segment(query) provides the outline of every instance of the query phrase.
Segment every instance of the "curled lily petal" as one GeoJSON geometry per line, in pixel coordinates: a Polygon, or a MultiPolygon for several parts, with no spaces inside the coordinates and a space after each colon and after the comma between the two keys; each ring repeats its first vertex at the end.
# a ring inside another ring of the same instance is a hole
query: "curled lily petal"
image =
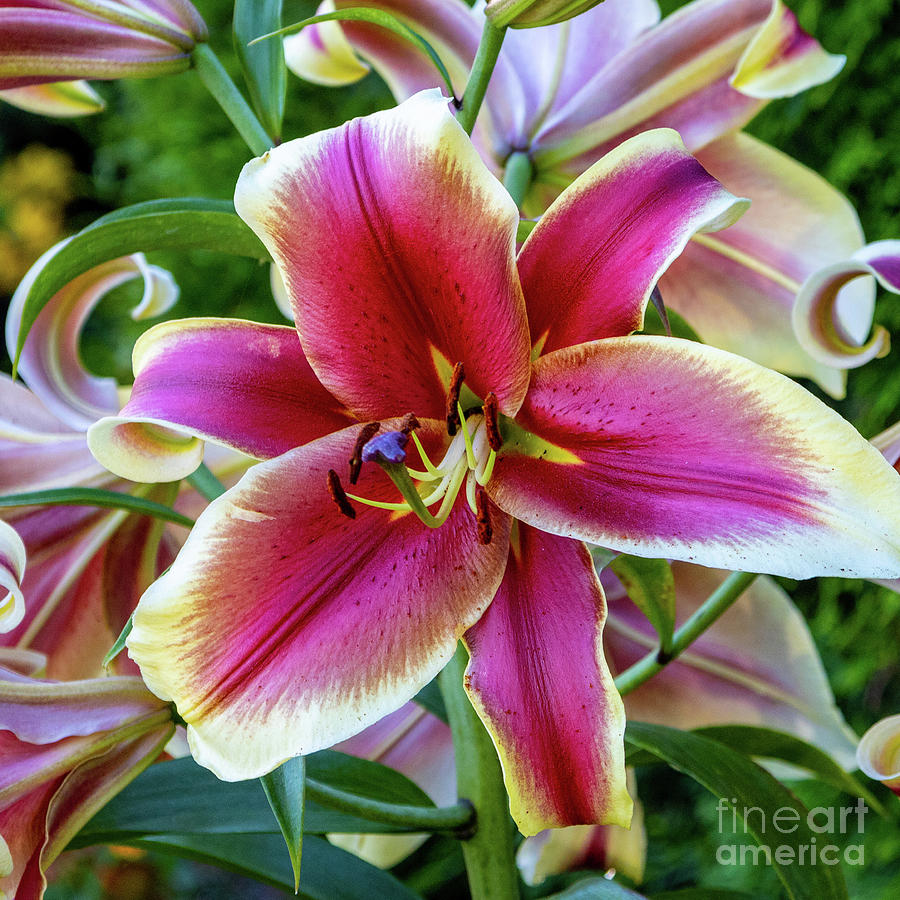
{"type": "Polygon", "coordinates": [[[26,562],[26,552],[24,543],[15,530],[5,522],[0,521],[0,632],[8,632],[15,628],[25,616],[25,603],[21,588],[26,562]]]}
{"type": "Polygon", "coordinates": [[[885,457],[890,464],[896,467],[900,457],[900,422],[898,422],[872,439],[872,443],[885,457]]]}
{"type": "Polygon", "coordinates": [[[422,92],[396,108],[308,137],[283,144],[244,166],[235,193],[236,209],[269,249],[284,279],[307,358],[322,383],[359,418],[378,418],[409,409],[436,418],[444,415],[452,365],[463,362],[468,386],[481,398],[493,390],[502,412],[516,413],[528,384],[528,337],[524,303],[515,269],[514,247],[518,216],[515,204],[484,166],[438,90],[422,92]]]}
{"type": "MultiPolygon", "coordinates": [[[[864,239],[857,215],[845,198],[814,172],[749,135],[739,133],[720,138],[697,154],[703,166],[729,189],[750,199],[751,207],[733,227],[714,235],[696,235],[661,278],[659,287],[667,305],[683,315],[704,341],[790,375],[814,378],[831,396],[843,397],[846,377],[843,371],[812,357],[795,337],[790,311],[803,282],[817,271],[860,250],[864,239]]],[[[870,328],[874,304],[874,285],[870,279],[857,279],[842,290],[833,313],[858,344],[863,342],[870,328]]]]}
{"type": "Polygon", "coordinates": [[[900,576],[900,539],[896,512],[900,505],[900,478],[881,455],[839,416],[789,379],[721,350],[679,339],[634,336],[608,339],[554,352],[535,361],[528,397],[516,421],[521,431],[510,425],[487,491],[500,508],[538,528],[643,556],[675,558],[711,566],[803,578],[825,574],[865,577],[900,576]]]}
{"type": "MultiPolygon", "coordinates": [[[[253,467],[236,486],[211,504],[197,522],[173,566],[141,598],[126,645],[149,687],[160,697],[173,700],[185,721],[194,758],[227,781],[262,775],[293,755],[312,752],[345,739],[405,703],[448,662],[463,631],[480,617],[499,585],[506,560],[509,520],[496,511],[492,543],[479,544],[476,519],[464,502],[457,502],[442,528],[426,529],[416,516],[361,505],[354,520],[343,515],[330,493],[329,469],[345,468],[360,430],[352,427],[253,467]]],[[[364,466],[355,490],[374,501],[395,500],[398,491],[379,467],[364,466]]],[[[417,433],[430,453],[447,441],[443,423],[425,420],[417,433]]],[[[382,423],[396,429],[400,421],[382,423]]]]}
{"type": "Polygon", "coordinates": [[[779,0],[774,0],[769,17],[748,45],[729,81],[731,85],[745,95],[761,98],[787,97],[830,80],[840,72],[846,61],[846,56],[827,53],[817,42],[800,28],[795,15],[779,0]]]}
{"type": "MultiPolygon", "coordinates": [[[[19,371],[40,400],[66,424],[83,431],[101,417],[116,411],[119,406],[117,384],[113,379],[91,375],[81,363],[79,344],[82,327],[93,309],[110,290],[138,277],[143,279],[145,288],[142,300],[132,314],[136,319],[158,314],[169,308],[178,298],[178,289],[169,273],[147,263],[141,253],[100,264],[75,278],[53,296],[39,314],[28,336],[19,363],[19,371]]],[[[10,356],[14,356],[24,305],[33,284],[46,265],[67,242],[61,242],[42,255],[25,276],[13,295],[6,322],[6,342],[10,356]]]]}
{"type": "Polygon", "coordinates": [[[533,348],[542,353],[604,337],[624,335],[641,328],[648,298],[660,275],[697,231],[715,231],[733,223],[748,206],[748,201],[735,198],[689,154],[675,131],[661,129],[635,137],[614,149],[572,184],[551,206],[527,239],[519,255],[518,265],[526,300],[533,348]],[[565,303],[560,303],[560,291],[564,288],[565,303]]]}
{"type": "Polygon", "coordinates": [[[881,720],[866,731],[860,741],[857,752],[857,763],[861,771],[871,778],[880,781],[900,797],[900,715],[894,715],[881,720]]]}
{"type": "Polygon", "coordinates": [[[545,828],[590,823],[629,825],[633,806],[625,784],[624,751],[624,709],[603,656],[601,637],[607,607],[588,552],[582,544],[542,533],[519,523],[510,543],[510,555],[504,579],[489,609],[464,637],[471,656],[465,679],[467,693],[498,749],[513,818],[522,834],[533,835],[545,828]]]}
{"type": "MultiPolygon", "coordinates": [[[[744,592],[737,602],[683,653],[658,674],[625,697],[627,715],[634,719],[685,729],[728,724],[747,724],[774,728],[796,736],[830,753],[843,767],[851,768],[857,741],[837,707],[818,650],[801,613],[775,581],[762,575],[744,592]]],[[[611,586],[607,591],[610,609],[603,641],[612,670],[620,672],[657,647],[657,637],[646,619],[620,589],[611,586]]],[[[677,596],[677,623],[682,624],[726,578],[728,572],[677,562],[672,564],[677,596]]]]}
{"type": "MultiPolygon", "coordinates": [[[[299,77],[311,82],[327,86],[345,85],[358,81],[370,71],[370,67],[358,58],[338,21],[327,21],[308,26],[297,34],[287,36],[283,41],[285,61],[289,69],[299,77]]],[[[317,15],[335,12],[335,0],[326,0],[317,8],[317,15]]]]}
{"type": "MultiPolygon", "coordinates": [[[[847,260],[825,267],[808,278],[797,297],[793,309],[793,325],[798,340],[811,356],[829,365],[841,368],[852,368],[860,366],[874,358],[886,355],[890,346],[890,335],[883,327],[877,326],[868,339],[846,324],[848,301],[842,292],[844,286],[862,276],[873,276],[881,286],[893,293],[900,293],[900,240],[887,240],[866,245],[847,260]]],[[[848,313],[859,319],[859,313],[851,308],[848,313]]]]}
{"type": "Polygon", "coordinates": [[[0,91],[0,100],[27,111],[49,116],[64,118],[83,116],[101,112],[106,106],[105,102],[86,81],[64,81],[9,89],[0,91]]]}
{"type": "Polygon", "coordinates": [[[191,319],[160,323],[140,337],[132,354],[136,381],[130,398],[118,416],[105,417],[88,429],[88,443],[97,460],[116,474],[135,481],[157,482],[177,480],[193,471],[202,459],[204,439],[217,442],[257,458],[270,458],[351,423],[352,418],[318,382],[304,355],[295,328],[224,319],[191,319]]]}

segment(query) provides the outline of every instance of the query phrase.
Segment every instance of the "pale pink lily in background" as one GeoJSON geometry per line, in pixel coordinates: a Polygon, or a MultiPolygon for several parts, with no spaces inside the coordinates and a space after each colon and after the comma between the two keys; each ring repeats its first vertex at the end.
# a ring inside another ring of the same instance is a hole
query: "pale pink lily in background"
{"type": "MultiPolygon", "coordinates": [[[[169,273],[149,264],[138,254],[96,266],[61,289],[41,311],[24,347],[18,370],[28,387],[0,374],[0,495],[69,487],[88,487],[135,492],[166,504],[176,500],[176,486],[141,487],[113,476],[93,459],[86,442],[86,429],[98,419],[120,409],[120,389],[114,379],[94,376],[85,369],[79,355],[80,330],[95,305],[114,287],[142,278],[145,292],[132,314],[136,318],[158,315],[174,303],[179,292],[169,273]]],[[[0,516],[14,526],[26,546],[29,566],[21,582],[21,595],[16,595],[18,611],[0,636],[0,646],[40,650],[48,658],[47,676],[60,679],[84,678],[100,674],[101,661],[125,624],[142,591],[172,559],[187,530],[172,524],[164,530],[161,521],[112,509],[70,506],[31,507],[0,509],[0,516]]],[[[23,280],[11,302],[6,325],[7,349],[14,354],[25,297],[38,274],[62,245],[57,245],[38,260],[23,280]]],[[[200,511],[195,503],[184,493],[179,504],[189,516],[200,511]]],[[[123,653],[113,665],[135,671],[123,653]]]]}
{"type": "MultiPolygon", "coordinates": [[[[845,395],[846,372],[867,342],[874,306],[874,284],[860,281],[842,291],[833,313],[850,351],[823,361],[790,327],[793,303],[804,282],[825,266],[850,258],[864,243],[856,212],[841,195],[815,173],[771,147],[739,131],[770,99],[789,96],[834,77],[845,58],[828,54],[799,25],[781,0],[697,0],[662,21],[656,0],[607,0],[573,21],[558,26],[507,33],[473,137],[487,165],[501,179],[511,159],[527,154],[534,173],[521,207],[526,216],[539,216],[564,187],[616,144],[641,130],[662,125],[676,129],[707,170],[730,190],[753,201],[750,210],[736,225],[716,235],[698,234],[660,280],[665,303],[683,315],[704,341],[791,375],[809,377],[835,398],[845,395]]],[[[440,81],[426,56],[388,31],[360,22],[329,22],[316,25],[284,40],[287,63],[300,76],[321,84],[344,84],[362,77],[372,65],[399,100],[440,81]]],[[[445,62],[460,97],[479,39],[485,13],[457,0],[327,0],[320,10],[357,6],[384,9],[400,17],[433,44],[445,62]]]]}
{"type": "Polygon", "coordinates": [[[900,715],[894,715],[881,720],[866,731],[860,741],[857,753],[857,763],[861,771],[871,778],[880,781],[900,797],[900,715]]]}
{"type": "Polygon", "coordinates": [[[26,549],[21,538],[15,530],[5,522],[0,521],[0,599],[0,633],[9,632],[24,619],[25,608],[21,585],[26,565],[26,549]]]}
{"type": "Polygon", "coordinates": [[[151,694],[137,677],[112,677],[61,683],[36,679],[18,669],[22,658],[12,655],[13,668],[7,668],[9,651],[0,650],[0,750],[4,762],[0,772],[0,894],[20,900],[40,900],[46,887],[45,871],[79,830],[112,797],[158,757],[175,730],[170,707],[151,694]]]}
{"type": "Polygon", "coordinates": [[[62,118],[77,117],[97,113],[105,109],[105,102],[86,81],[67,81],[52,83],[38,84],[0,90],[0,100],[27,111],[43,115],[62,118]]]}
{"type": "Polygon", "coordinates": [[[193,47],[207,38],[207,29],[200,15],[188,0],[0,0],[0,90],[76,80],[81,78],[112,79],[123,77],[147,77],[181,71],[188,68],[193,47]]]}
{"type": "Polygon", "coordinates": [[[694,233],[727,225],[744,206],[704,171],[670,130],[646,133],[615,149],[560,196],[516,255],[517,206],[484,166],[438,91],[427,91],[392,109],[276,148],[246,165],[236,189],[236,208],[271,251],[292,302],[298,329],[211,318],[164,323],[143,335],[134,351],[136,386],[122,412],[91,427],[88,441],[98,459],[124,477],[153,481],[181,478],[199,463],[207,439],[265,459],[202,514],[172,568],[141,597],[127,645],[149,687],[180,709],[195,759],[229,781],[261,775],[291,756],[335,745],[403,705],[445,665],[462,636],[471,654],[466,689],[498,747],[514,817],[523,833],[573,823],[628,822],[631,806],[624,784],[621,707],[600,648],[606,603],[583,540],[642,555],[675,557],[721,567],[805,577],[821,574],[900,576],[900,476],[846,422],[790,380],[721,350],[673,338],[637,336],[652,286],[694,233]],[[420,482],[402,498],[380,466],[360,462],[378,452],[393,460],[394,472],[420,482]],[[421,442],[422,466],[403,467],[404,439],[421,442]],[[461,396],[456,436],[447,435],[448,394],[461,396]]]}

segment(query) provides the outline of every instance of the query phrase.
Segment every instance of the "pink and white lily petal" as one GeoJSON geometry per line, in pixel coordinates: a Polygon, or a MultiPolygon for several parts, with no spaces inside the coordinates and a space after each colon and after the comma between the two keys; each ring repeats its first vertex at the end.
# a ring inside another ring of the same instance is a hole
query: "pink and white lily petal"
{"type": "Polygon", "coordinates": [[[235,320],[198,318],[160,323],[140,337],[133,354],[135,382],[130,399],[118,415],[101,419],[88,430],[88,445],[99,462],[122,477],[145,482],[172,481],[190,474],[203,458],[203,440],[217,442],[257,458],[270,458],[350,424],[354,419],[319,383],[304,355],[295,328],[235,320]]]}
{"type": "Polygon", "coordinates": [[[0,90],[0,100],[26,111],[59,118],[68,118],[94,114],[103,111],[106,105],[102,97],[85,81],[64,81],[0,90]]]}
{"type": "MultiPolygon", "coordinates": [[[[797,341],[791,321],[791,309],[805,279],[837,259],[846,259],[861,248],[864,240],[856,212],[843,196],[813,171],[747,134],[739,133],[722,137],[699,152],[698,159],[709,172],[732,191],[750,199],[751,207],[735,225],[715,235],[697,235],[661,277],[659,285],[666,304],[684,316],[704,341],[793,376],[811,377],[835,398],[844,396],[846,374],[812,355],[797,341]]],[[[871,279],[856,279],[841,290],[833,314],[856,343],[863,343],[871,327],[875,290],[871,279]]]]}
{"type": "Polygon", "coordinates": [[[896,468],[898,461],[900,461],[900,421],[899,421],[872,439],[872,443],[884,456],[888,462],[896,468]]]}
{"type": "Polygon", "coordinates": [[[307,358],[322,383],[359,418],[379,418],[410,410],[436,418],[444,415],[451,366],[462,361],[468,386],[481,398],[493,390],[504,413],[515,414],[528,385],[528,327],[514,257],[518,209],[500,184],[490,175],[437,89],[420,93],[394,109],[352,121],[340,127],[280,145],[244,167],[235,192],[235,208],[265,244],[282,273],[307,358]]]}
{"type": "Polygon", "coordinates": [[[779,0],[774,0],[769,17],[747,46],[729,83],[741,93],[758,98],[770,98],[787,97],[830,80],[842,70],[846,61],[846,56],[828,53],[810,36],[801,29],[794,13],[779,0]]]}
{"type": "MultiPolygon", "coordinates": [[[[786,732],[825,750],[843,767],[852,769],[857,740],[837,708],[821,659],[804,618],[787,595],[773,580],[762,575],[744,592],[737,602],[676,660],[657,675],[625,697],[626,714],[633,719],[686,729],[732,724],[758,725],[786,732]]],[[[608,586],[609,613],[603,641],[613,671],[622,671],[658,646],[652,627],[618,584],[608,586]]],[[[686,620],[725,579],[728,572],[678,562],[671,564],[676,586],[678,624],[686,620]]]]}
{"type": "Polygon", "coordinates": [[[857,763],[861,771],[869,777],[882,782],[900,797],[900,715],[894,715],[881,720],[866,731],[859,743],[857,754],[857,763]]]}
{"type": "Polygon", "coordinates": [[[587,549],[578,542],[542,533],[518,522],[510,542],[510,555],[502,584],[488,610],[463,638],[471,655],[464,682],[470,700],[491,735],[500,757],[513,818],[522,834],[533,835],[546,828],[577,824],[615,824],[629,826],[633,806],[625,784],[624,747],[625,712],[603,655],[601,638],[607,607],[587,549]]]}
{"type": "MultiPolygon", "coordinates": [[[[492,544],[480,545],[475,517],[464,502],[458,501],[443,527],[431,531],[416,516],[360,506],[355,521],[342,515],[329,493],[328,470],[344,472],[360,429],[351,427],[253,467],[235,487],[212,503],[196,523],[174,565],[141,597],[127,645],[148,686],[160,697],[173,700],[186,723],[193,757],[226,781],[262,775],[290,757],[335,745],[402,705],[435,676],[453,654],[460,635],[482,615],[500,583],[506,559],[509,520],[496,510],[492,544]]],[[[397,500],[397,490],[378,466],[366,465],[355,489],[361,496],[384,501],[397,500]]],[[[446,444],[446,430],[440,422],[426,421],[418,432],[430,453],[446,444]]],[[[398,419],[382,427],[398,427],[398,419]]]]}
{"type": "Polygon", "coordinates": [[[839,65],[808,65],[824,53],[812,39],[797,30],[791,13],[777,0],[695,0],[643,34],[604,68],[564,107],[548,120],[533,142],[538,178],[558,179],[563,174],[571,179],[616,143],[647,128],[666,126],[678,130],[690,150],[696,151],[718,137],[742,127],[763,107],[765,89],[790,94],[832,76],[839,65]],[[730,84],[736,74],[742,73],[747,92],[730,84]],[[778,43],[777,36],[790,38],[778,43]],[[754,52],[744,58],[751,46],[754,52]]]}
{"type": "MultiPolygon", "coordinates": [[[[57,292],[41,311],[30,331],[19,362],[19,372],[34,392],[53,413],[73,428],[83,431],[100,418],[119,409],[117,385],[113,379],[94,376],[85,369],[80,359],[79,344],[81,330],[90,313],[109,291],[140,276],[144,283],[144,294],[131,316],[138,319],[166,312],[178,299],[178,288],[169,272],[148,264],[142,253],[100,264],[79,276],[57,292]]],[[[36,280],[48,263],[69,241],[62,241],[43,254],[24,277],[11,300],[6,322],[6,345],[11,358],[15,355],[25,302],[36,280]]]]}
{"type": "Polygon", "coordinates": [[[900,573],[900,477],[846,421],[789,379],[722,350],[672,338],[637,336],[607,339],[554,352],[534,362],[531,388],[516,423],[523,431],[507,426],[506,441],[487,489],[496,504],[510,514],[544,530],[643,556],[674,558],[722,568],[779,574],[796,578],[830,574],[852,577],[897,577],[900,573]]]}
{"type": "MultiPolygon", "coordinates": [[[[452,736],[448,725],[417,704],[410,702],[372,725],[359,734],[337,745],[334,749],[359,757],[379,762],[403,773],[427,793],[438,807],[450,805],[457,800],[455,765],[452,736]]],[[[400,862],[427,840],[427,834],[370,834],[328,834],[330,842],[381,868],[388,869],[400,862]]]]}
{"type": "Polygon", "coordinates": [[[0,89],[16,88],[36,84],[81,78],[112,79],[123,77],[147,77],[177,72],[189,68],[193,39],[178,30],[160,25],[154,26],[145,19],[131,15],[151,27],[158,35],[143,33],[125,25],[102,20],[80,11],[70,11],[48,3],[35,3],[30,0],[27,5],[0,7],[0,89]]]}
{"type": "Polygon", "coordinates": [[[662,273],[697,231],[716,231],[733,223],[750,204],[733,196],[688,153],[676,132],[663,128],[637,136],[615,148],[564,191],[536,225],[519,253],[518,266],[526,302],[533,352],[544,353],[600,338],[625,335],[641,328],[650,293],[662,273]]]}
{"type": "Polygon", "coordinates": [[[7,632],[16,628],[25,616],[25,601],[21,588],[26,565],[26,551],[24,543],[16,531],[4,521],[0,521],[0,632],[7,632]]]}
{"type": "Polygon", "coordinates": [[[823,268],[808,278],[797,297],[793,309],[793,324],[798,340],[811,356],[826,364],[841,368],[853,368],[887,354],[890,348],[890,335],[882,326],[876,326],[866,341],[865,336],[868,330],[852,329],[845,325],[846,317],[843,313],[847,305],[842,288],[862,276],[873,276],[881,286],[893,293],[900,293],[900,240],[886,240],[866,245],[848,259],[823,268]]]}
{"type": "MultiPolygon", "coordinates": [[[[345,35],[342,25],[339,21],[327,21],[309,26],[298,33],[285,37],[283,42],[285,63],[292,72],[302,79],[325,86],[340,86],[354,83],[370,72],[370,66],[362,61],[355,53],[352,45],[345,35]]],[[[334,12],[336,8],[333,0],[326,0],[317,7],[316,15],[334,12]]]]}

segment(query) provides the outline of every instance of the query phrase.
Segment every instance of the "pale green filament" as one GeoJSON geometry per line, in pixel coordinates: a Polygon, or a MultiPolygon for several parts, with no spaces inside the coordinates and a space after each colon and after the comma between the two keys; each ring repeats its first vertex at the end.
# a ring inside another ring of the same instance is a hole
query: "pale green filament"
{"type": "Polygon", "coordinates": [[[465,443],[466,455],[469,469],[474,470],[476,466],[475,457],[471,435],[470,435],[463,410],[461,404],[457,401],[457,410],[460,420],[460,427],[462,431],[465,443]]]}

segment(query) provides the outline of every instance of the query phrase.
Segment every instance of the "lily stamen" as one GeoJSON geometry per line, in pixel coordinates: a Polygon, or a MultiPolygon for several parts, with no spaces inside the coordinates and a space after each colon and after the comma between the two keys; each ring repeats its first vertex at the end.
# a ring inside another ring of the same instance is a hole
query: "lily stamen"
{"type": "Polygon", "coordinates": [[[335,502],[342,514],[351,519],[355,519],[356,515],[356,511],[351,504],[341,484],[340,479],[335,470],[332,469],[327,472],[327,481],[329,493],[333,501],[335,502]]]}
{"type": "Polygon", "coordinates": [[[462,362],[457,362],[454,367],[448,393],[446,417],[448,435],[455,436],[458,428],[464,418],[459,407],[460,393],[465,376],[462,362]]]}
{"type": "Polygon", "coordinates": [[[362,449],[380,429],[380,422],[370,422],[362,427],[358,435],[349,461],[350,473],[349,478],[350,484],[356,484],[362,467],[362,449]]]}

